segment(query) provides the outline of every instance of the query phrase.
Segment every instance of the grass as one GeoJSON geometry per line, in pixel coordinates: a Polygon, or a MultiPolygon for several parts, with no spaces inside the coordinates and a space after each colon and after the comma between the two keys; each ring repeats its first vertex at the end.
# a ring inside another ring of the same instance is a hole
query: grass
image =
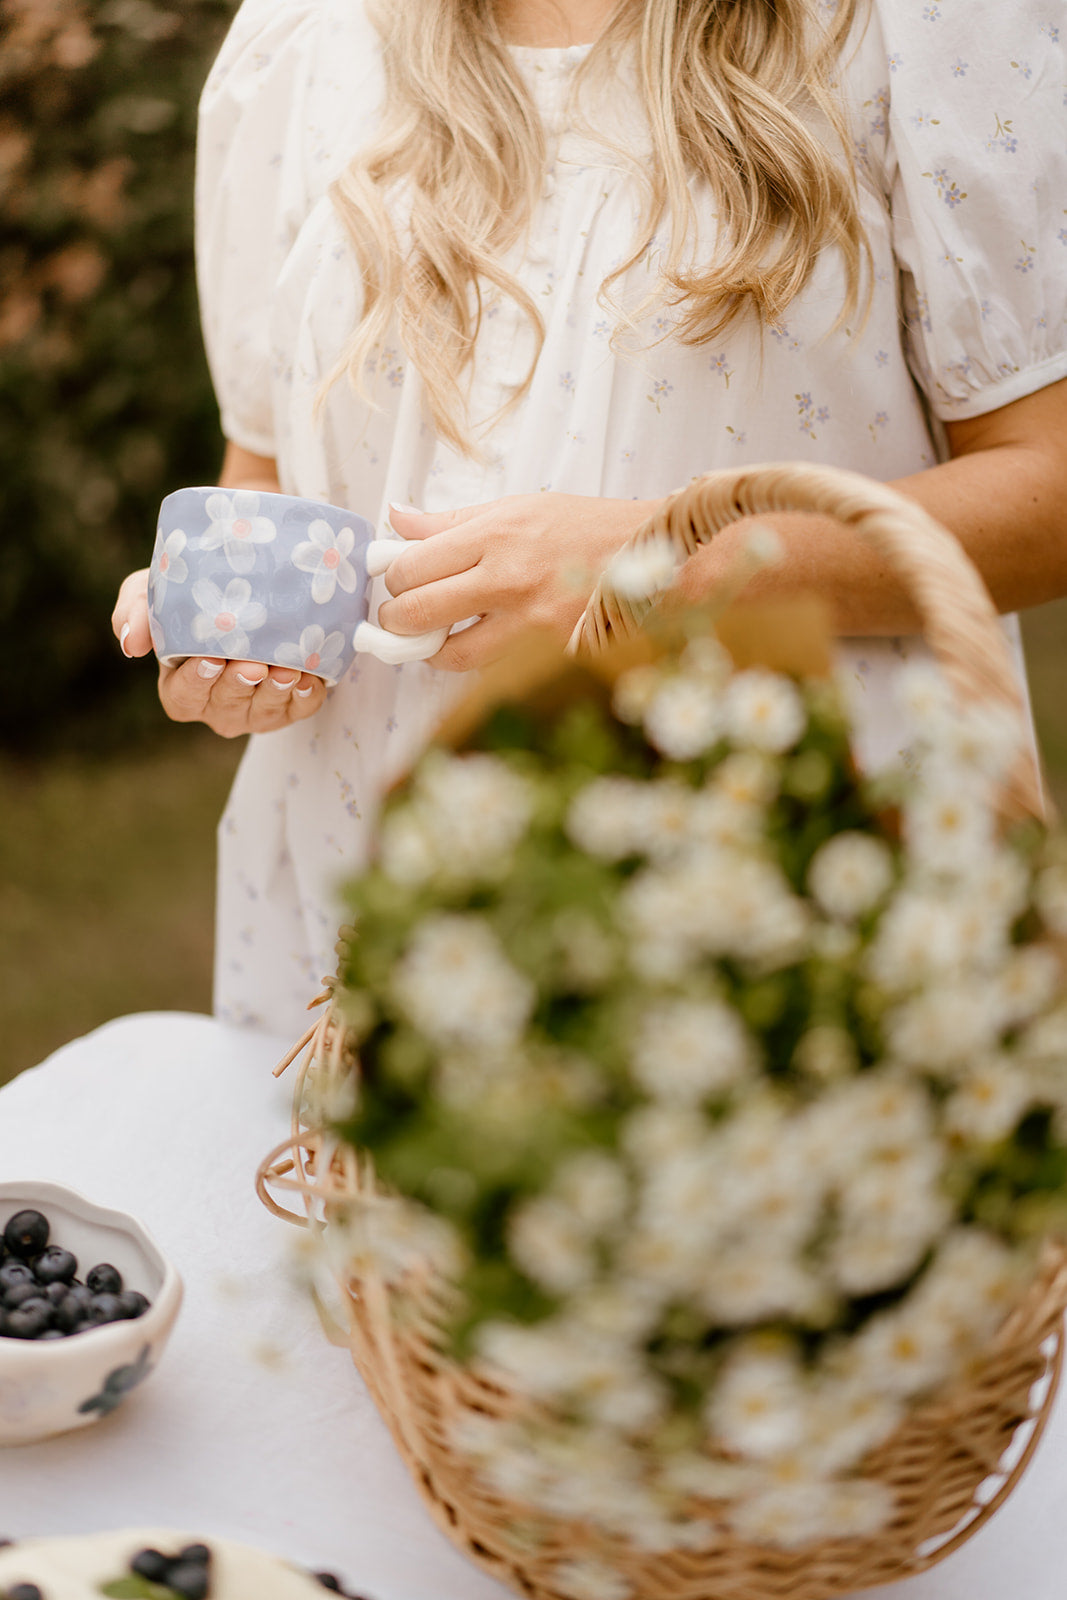
{"type": "MultiPolygon", "coordinates": [[[[214,829],[242,747],[195,728],[170,728],[157,746],[102,763],[73,758],[27,767],[0,758],[0,1018],[6,1047],[0,1062],[0,1082],[39,1060],[60,1045],[119,1014],[150,1009],[210,1010],[214,829]]],[[[1032,611],[1024,621],[1036,722],[1056,806],[1067,818],[1067,600],[1032,611]]]]}
{"type": "Polygon", "coordinates": [[[0,760],[0,1009],[5,1047],[0,1064],[0,1082],[36,1062],[61,1044],[120,1014],[149,1009],[210,1010],[213,924],[214,831],[240,751],[240,744],[219,740],[202,729],[174,728],[152,749],[101,762],[70,758],[28,767],[0,760]]]}

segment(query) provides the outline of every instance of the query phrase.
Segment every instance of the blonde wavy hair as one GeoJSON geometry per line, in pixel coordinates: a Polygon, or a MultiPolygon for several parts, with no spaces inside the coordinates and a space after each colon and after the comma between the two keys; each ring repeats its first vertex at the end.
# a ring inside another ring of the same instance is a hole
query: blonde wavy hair
{"type": "MultiPolygon", "coordinates": [[[[834,246],[843,264],[845,287],[839,325],[856,314],[867,251],[844,113],[834,91],[834,73],[859,0],[839,0],[832,12],[823,0],[619,0],[609,24],[583,62],[575,86],[616,73],[624,56],[633,61],[651,138],[651,162],[633,163],[647,197],[629,257],[602,286],[602,294],[644,255],[665,216],[670,224],[656,295],[678,308],[674,335],[692,344],[708,343],[746,312],[772,326],[807,283],[821,251],[834,246]],[[721,240],[713,261],[693,265],[691,244],[695,219],[689,179],[705,177],[716,200],[721,240]]],[[[465,388],[489,286],[516,300],[537,333],[535,355],[514,404],[529,386],[545,329],[535,301],[505,264],[506,253],[522,239],[541,194],[548,147],[540,116],[497,24],[493,0],[367,0],[383,48],[385,110],[377,138],[354,159],[330,192],[354,247],[363,282],[363,313],[327,383],[345,372],[364,395],[395,316],[402,346],[421,374],[437,434],[465,453],[474,453],[465,388]]]]}

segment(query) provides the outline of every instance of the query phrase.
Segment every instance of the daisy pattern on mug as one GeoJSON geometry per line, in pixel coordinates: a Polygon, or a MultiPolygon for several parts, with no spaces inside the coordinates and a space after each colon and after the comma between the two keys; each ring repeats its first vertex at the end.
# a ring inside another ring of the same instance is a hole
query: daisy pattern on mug
{"type": "Polygon", "coordinates": [[[154,579],[156,604],[162,604],[168,583],[184,583],[188,576],[188,567],[182,555],[187,545],[186,533],[179,529],[175,529],[162,539],[154,579]]]}
{"type": "Polygon", "coordinates": [[[236,490],[232,496],[221,492],[209,497],[206,508],[211,521],[200,541],[201,550],[222,549],[231,568],[236,574],[247,574],[253,570],[255,563],[255,545],[273,542],[277,535],[276,525],[267,517],[259,514],[260,496],[256,491],[236,490]]]}
{"type": "Polygon", "coordinates": [[[320,676],[330,682],[336,682],[341,676],[342,663],[341,656],[344,644],[344,638],[341,632],[336,630],[328,634],[319,624],[313,624],[303,629],[297,643],[284,643],[277,648],[276,659],[279,665],[288,666],[320,676]]]}
{"type": "Polygon", "coordinates": [[[358,576],[355,568],[348,559],[355,545],[355,532],[348,526],[336,533],[324,519],[318,518],[311,522],[308,528],[308,540],[298,545],[293,554],[293,564],[300,570],[312,574],[311,597],[316,604],[325,604],[332,600],[338,583],[345,593],[354,593],[358,583],[358,576]]]}
{"type": "Polygon", "coordinates": [[[224,591],[208,580],[199,580],[193,586],[193,596],[200,610],[192,621],[191,630],[195,639],[202,644],[218,643],[221,652],[231,659],[250,659],[250,634],[263,626],[267,620],[267,611],[261,603],[252,599],[251,584],[244,578],[235,578],[228,583],[224,591]]]}

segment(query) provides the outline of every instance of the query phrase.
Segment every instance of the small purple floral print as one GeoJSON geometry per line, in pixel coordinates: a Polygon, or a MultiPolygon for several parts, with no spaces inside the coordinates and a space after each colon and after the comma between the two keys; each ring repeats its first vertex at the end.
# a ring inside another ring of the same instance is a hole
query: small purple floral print
{"type": "Polygon", "coordinates": [[[895,73],[903,64],[903,57],[898,53],[894,53],[888,57],[888,66],[891,73],[895,73]]]}
{"type": "Polygon", "coordinates": [[[1023,239],[1021,243],[1025,253],[1014,262],[1014,269],[1021,274],[1029,273],[1033,269],[1036,247],[1028,246],[1023,239]]]}
{"type": "Polygon", "coordinates": [[[877,430],[887,428],[889,421],[889,415],[884,411],[879,411],[875,415],[872,421],[868,426],[872,439],[877,440],[878,435],[877,430]]]}
{"type": "Polygon", "coordinates": [[[565,393],[573,395],[575,391],[575,379],[572,371],[567,371],[559,374],[559,384],[565,393]]]}
{"type": "Polygon", "coordinates": [[[1067,246],[1067,228],[1061,228],[1058,232],[1057,236],[1058,240],[1062,245],[1067,246]]]}
{"type": "Polygon", "coordinates": [[[1029,62],[1021,61],[1013,61],[1009,64],[1015,69],[1021,72],[1024,79],[1028,81],[1032,76],[1032,68],[1029,62]]]}
{"type": "Polygon", "coordinates": [[[743,445],[746,441],[747,435],[745,431],[737,431],[731,425],[726,425],[725,431],[731,435],[735,444],[743,445]]]}
{"type": "Polygon", "coordinates": [[[1042,24],[1039,29],[1040,33],[1044,34],[1054,43],[1058,42],[1059,36],[1059,27],[1053,24],[1042,24]]]}
{"type": "Polygon", "coordinates": [[[814,402],[810,392],[803,392],[795,395],[798,411],[799,420],[798,429],[814,440],[817,436],[814,427],[814,420],[823,420],[823,413],[829,414],[825,407],[821,408],[816,416],[814,402]]]}
{"type": "Polygon", "coordinates": [[[952,74],[958,78],[965,76],[970,64],[964,61],[958,56],[951,67],[952,74]]]}
{"type": "Polygon", "coordinates": [[[889,353],[883,350],[879,350],[876,354],[875,358],[875,362],[878,367],[885,367],[889,360],[889,353]]]}
{"type": "Polygon", "coordinates": [[[924,9],[923,14],[924,20],[933,22],[941,19],[942,13],[936,4],[929,4],[924,9]]]}
{"type": "Polygon", "coordinates": [[[932,179],[939,196],[952,210],[967,198],[966,191],[961,191],[957,182],[953,180],[945,168],[939,167],[930,172],[925,172],[923,176],[932,179]]]}
{"type": "Polygon", "coordinates": [[[712,358],[710,365],[712,371],[720,374],[724,378],[725,387],[729,387],[730,378],[734,370],[729,364],[725,353],[720,352],[716,357],[712,358]]]}
{"type": "Polygon", "coordinates": [[[981,319],[984,323],[992,314],[992,307],[989,300],[982,300],[980,303],[980,313],[981,319]]]}
{"type": "Polygon", "coordinates": [[[667,398],[673,391],[673,385],[666,379],[660,379],[653,382],[652,391],[646,398],[654,404],[657,412],[661,412],[661,401],[667,398]]]}
{"type": "Polygon", "coordinates": [[[1018,141],[1012,130],[1012,119],[1002,120],[999,115],[995,115],[995,131],[986,143],[986,148],[991,151],[999,149],[1006,153],[1014,154],[1017,149],[1018,141]]]}
{"type": "Polygon", "coordinates": [[[928,112],[924,112],[920,110],[911,116],[909,120],[916,129],[925,129],[934,126],[940,126],[939,119],[932,117],[928,112]]]}

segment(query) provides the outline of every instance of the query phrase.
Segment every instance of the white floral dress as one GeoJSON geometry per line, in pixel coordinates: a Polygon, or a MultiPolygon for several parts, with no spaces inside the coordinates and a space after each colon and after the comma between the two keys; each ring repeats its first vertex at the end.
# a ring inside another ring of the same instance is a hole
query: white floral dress
{"type": "MultiPolygon", "coordinates": [[[[701,348],[676,342],[667,309],[647,316],[642,342],[617,351],[598,287],[627,251],[641,198],[629,169],[568,120],[568,86],[586,47],[514,50],[550,133],[551,157],[527,249],[512,264],[542,310],[547,336],[529,394],[489,432],[485,460],[474,463],[437,441],[424,420],[420,378],[397,345],[383,353],[373,410],[338,382],[318,419],[312,403],[358,313],[361,295],[350,248],[326,187],[375,128],[382,83],[377,37],[358,0],[245,0],[203,92],[198,168],[198,272],[206,342],[227,438],[277,461],[283,490],[350,506],[384,528],[389,500],[436,511],[539,490],[640,499],[668,492],[709,468],[784,458],[842,464],[885,481],[932,465],[944,454],[938,419],[968,418],[1011,402],[1067,374],[1067,141],[1064,136],[1065,66],[1059,0],[877,0],[841,72],[862,178],[862,214],[874,255],[873,303],[865,325],[831,331],[843,297],[840,264],[827,251],[803,294],[762,341],[744,326],[701,348]]],[[[333,970],[339,882],[360,865],[382,788],[417,748],[460,682],[421,663],[392,668],[364,655],[310,721],[251,739],[221,825],[216,1006],[225,1019],[294,1031],[321,976],[333,970]]],[[[515,305],[499,299],[482,325],[472,383],[472,414],[488,419],[526,373],[533,335],[515,305]]],[[[844,655],[860,703],[866,759],[880,760],[899,746],[889,689],[894,663],[920,648],[914,640],[852,641],[844,655]]],[[[644,126],[631,89],[621,81],[608,109],[640,151],[644,126]]],[[[702,249],[715,249],[714,207],[705,185],[693,183],[702,249]]],[[[637,300],[656,273],[657,245],[617,292],[637,300]]]]}

